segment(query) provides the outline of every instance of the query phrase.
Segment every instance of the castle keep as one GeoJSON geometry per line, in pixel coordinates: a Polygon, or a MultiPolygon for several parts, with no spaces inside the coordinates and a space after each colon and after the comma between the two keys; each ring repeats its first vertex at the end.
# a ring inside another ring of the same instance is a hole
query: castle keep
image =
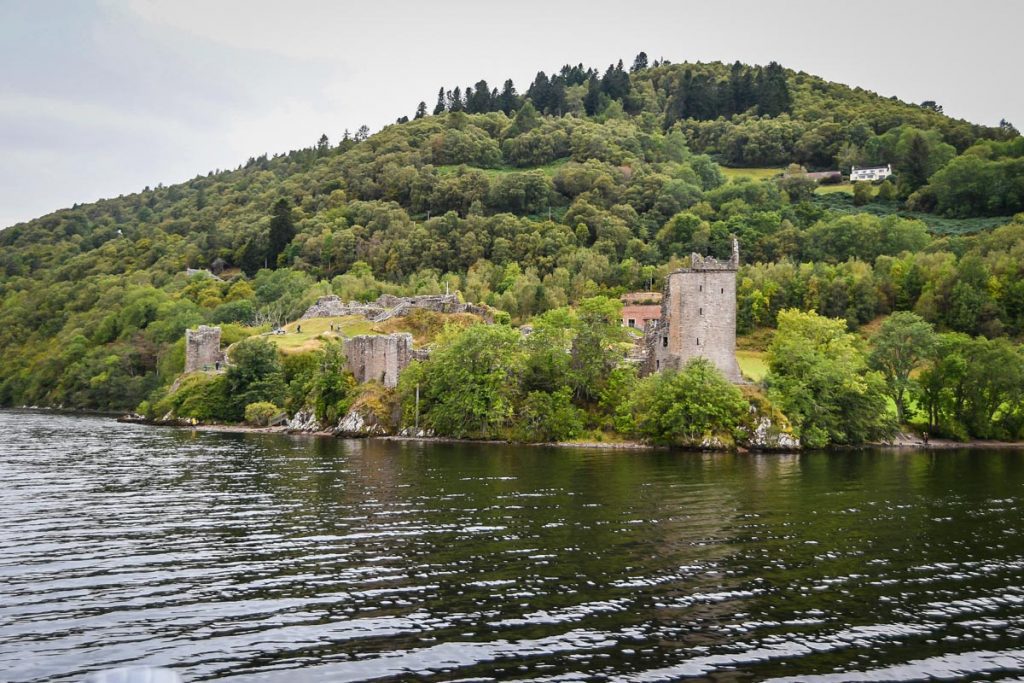
{"type": "Polygon", "coordinates": [[[646,360],[644,371],[649,373],[667,369],[679,369],[692,359],[698,357],[708,358],[731,382],[739,383],[743,381],[735,356],[736,338],[736,274],[739,263],[738,243],[734,238],[730,260],[723,261],[693,253],[691,257],[691,267],[672,272],[668,277],[662,302],[661,320],[650,322],[645,330],[646,360]]]}

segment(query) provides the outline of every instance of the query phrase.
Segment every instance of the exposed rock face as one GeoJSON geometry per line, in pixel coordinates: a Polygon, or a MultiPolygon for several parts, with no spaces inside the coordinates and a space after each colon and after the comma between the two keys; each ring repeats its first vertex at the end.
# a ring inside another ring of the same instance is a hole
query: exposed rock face
{"type": "Polygon", "coordinates": [[[746,445],[750,448],[766,450],[799,450],[801,446],[800,440],[790,432],[780,428],[767,416],[760,416],[757,420],[751,433],[748,438],[746,445]]]}
{"type": "Polygon", "coordinates": [[[287,424],[289,431],[304,432],[316,432],[323,431],[323,427],[316,418],[314,412],[308,409],[303,409],[296,413],[294,417],[287,424]]]}
{"type": "Polygon", "coordinates": [[[444,295],[428,295],[408,297],[401,297],[385,294],[372,303],[342,302],[339,297],[332,295],[322,297],[303,314],[302,319],[354,315],[362,316],[375,322],[381,322],[393,317],[406,315],[410,310],[418,308],[445,313],[471,313],[479,316],[488,322],[493,322],[493,312],[487,307],[460,302],[456,294],[444,295]]]}
{"type": "Polygon", "coordinates": [[[726,262],[694,253],[691,257],[691,267],[673,272],[668,277],[662,304],[661,320],[649,322],[645,330],[646,362],[643,369],[646,374],[670,368],[679,369],[696,356],[707,358],[732,382],[739,383],[743,381],[735,356],[736,336],[736,273],[739,261],[738,244],[734,239],[732,257],[726,262]]]}
{"type": "Polygon", "coordinates": [[[372,417],[365,417],[359,410],[351,410],[339,422],[334,430],[334,434],[338,436],[362,437],[371,436],[386,435],[389,431],[372,417]]]}
{"type": "Polygon", "coordinates": [[[348,368],[358,382],[378,381],[388,388],[397,386],[399,374],[413,358],[413,336],[407,332],[387,335],[361,335],[344,340],[344,348],[348,368]]]}
{"type": "Polygon", "coordinates": [[[186,330],[186,350],[184,371],[188,373],[200,370],[212,370],[219,364],[224,364],[225,358],[220,349],[221,331],[220,327],[211,327],[202,325],[196,330],[186,330]]]}

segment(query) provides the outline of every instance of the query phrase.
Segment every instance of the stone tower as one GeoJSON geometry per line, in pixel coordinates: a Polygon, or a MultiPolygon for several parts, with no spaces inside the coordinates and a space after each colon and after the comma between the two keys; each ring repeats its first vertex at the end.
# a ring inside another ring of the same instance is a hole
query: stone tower
{"type": "Polygon", "coordinates": [[[734,237],[731,258],[726,262],[692,253],[690,268],[678,270],[669,274],[663,299],[661,320],[648,326],[646,332],[648,351],[647,372],[655,372],[665,369],[680,369],[694,357],[704,357],[711,361],[731,382],[739,383],[743,381],[735,356],[736,340],[736,275],[739,263],[738,241],[734,237]]]}
{"type": "Polygon", "coordinates": [[[212,370],[216,368],[218,363],[224,363],[224,356],[220,349],[221,331],[219,327],[200,325],[197,330],[186,329],[185,367],[183,371],[187,373],[205,369],[212,370]]]}

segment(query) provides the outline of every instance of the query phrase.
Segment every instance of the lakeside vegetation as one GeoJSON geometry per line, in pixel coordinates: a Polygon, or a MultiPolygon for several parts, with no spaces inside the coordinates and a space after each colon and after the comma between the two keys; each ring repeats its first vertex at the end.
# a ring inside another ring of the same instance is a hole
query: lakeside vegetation
{"type": "Polygon", "coordinates": [[[936,435],[1015,439],[1023,437],[1020,339],[1024,331],[1024,216],[1024,144],[1013,126],[986,127],[945,117],[933,104],[913,105],[773,66],[648,63],[639,56],[631,68],[615,64],[602,73],[576,66],[537,77],[521,95],[509,81],[498,91],[481,82],[463,91],[442,89],[433,116],[421,105],[413,117],[370,136],[366,130],[284,155],[253,158],[237,169],[61,211],[0,231],[0,404],[147,410],[206,419],[243,420],[248,404],[269,403],[292,414],[308,406],[322,419],[336,420],[356,404],[383,420],[408,424],[409,378],[420,377],[422,422],[438,433],[544,440],[595,436],[679,443],[710,435],[732,442],[740,428],[735,391],[710,392],[714,381],[701,366],[641,381],[621,363],[630,341],[613,330],[615,300],[623,291],[657,290],[692,251],[726,257],[732,234],[743,244],[737,299],[739,333],[773,339],[739,358],[745,374],[763,385],[738,400],[767,414],[780,410],[807,444],[853,443],[891,433],[900,417],[936,435]],[[432,360],[407,370],[397,391],[361,386],[327,371],[339,366],[337,336],[400,330],[359,320],[303,322],[303,332],[243,342],[275,326],[288,325],[319,296],[333,293],[347,300],[444,291],[446,287],[507,313],[499,322],[530,323],[571,361],[581,340],[591,340],[593,367],[561,367],[504,324],[479,329],[466,319],[446,330],[442,319],[407,320],[418,344],[434,345],[432,360]],[[911,312],[937,336],[918,352],[910,375],[888,376],[875,356],[881,329],[865,344],[850,332],[899,312],[911,312]],[[190,375],[172,395],[166,391],[183,369],[183,331],[200,323],[222,325],[236,368],[256,363],[250,374],[190,375]],[[793,163],[812,170],[891,162],[896,176],[880,186],[817,186],[799,174],[781,175],[793,163]],[[508,351],[474,383],[442,372],[447,349],[487,342],[508,351]],[[708,386],[716,411],[710,419],[687,402],[696,381],[708,386]],[[808,410],[800,392],[834,401],[834,412],[808,410]],[[223,279],[184,271],[215,266],[223,279]],[[999,383],[985,382],[984,371],[999,367],[999,383]]]}

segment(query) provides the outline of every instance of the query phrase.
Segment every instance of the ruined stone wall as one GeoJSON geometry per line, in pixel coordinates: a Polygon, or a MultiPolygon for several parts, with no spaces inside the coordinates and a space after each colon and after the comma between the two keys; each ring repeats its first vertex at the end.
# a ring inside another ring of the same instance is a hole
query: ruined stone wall
{"type": "Polygon", "coordinates": [[[341,301],[339,297],[332,295],[321,297],[302,315],[302,319],[359,315],[375,322],[382,322],[392,317],[407,315],[411,309],[419,308],[444,313],[471,313],[479,316],[488,322],[493,322],[493,312],[487,307],[460,302],[456,294],[444,295],[426,295],[407,297],[400,297],[384,294],[374,302],[366,304],[352,301],[346,303],[341,301]]]}
{"type": "Polygon", "coordinates": [[[345,340],[344,345],[348,368],[358,382],[378,381],[387,387],[396,387],[400,373],[413,358],[413,336],[407,333],[385,335],[365,335],[353,337],[345,340]]]}
{"type": "Polygon", "coordinates": [[[221,328],[202,325],[196,330],[186,330],[185,369],[186,373],[205,369],[212,370],[220,363],[224,363],[224,354],[220,351],[221,328]]]}

